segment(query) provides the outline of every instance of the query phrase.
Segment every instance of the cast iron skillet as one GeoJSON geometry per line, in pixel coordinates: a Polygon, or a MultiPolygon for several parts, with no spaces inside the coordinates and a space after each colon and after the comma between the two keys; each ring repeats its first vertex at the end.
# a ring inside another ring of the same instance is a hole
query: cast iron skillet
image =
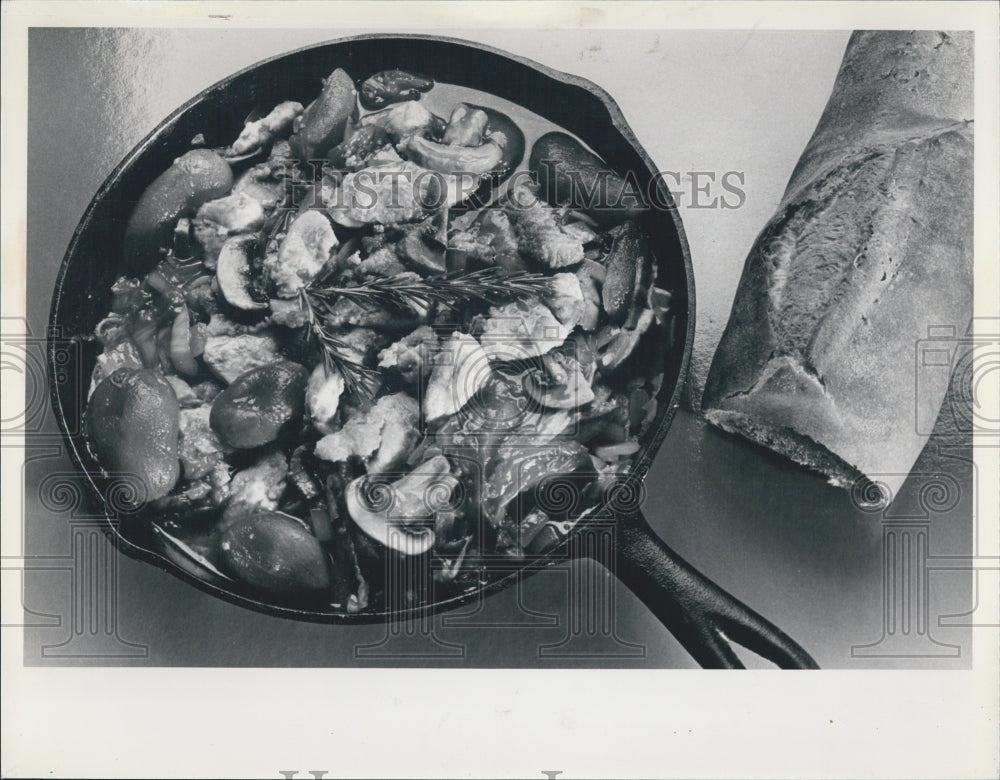
{"type": "MultiPolygon", "coordinates": [[[[612,98],[593,83],[481,45],[446,38],[402,35],[358,36],[306,48],[255,65],[210,87],[177,110],[131,152],[101,186],[81,220],[62,263],[51,306],[49,351],[52,403],[71,455],[124,552],[168,570],[217,597],[271,614],[314,621],[353,623],[387,619],[389,612],[345,614],[264,603],[253,596],[194,576],[165,557],[142,523],[127,523],[115,476],[103,474],[89,454],[81,430],[86,391],[96,355],[83,344],[79,360],[65,360],[66,337],[90,332],[109,307],[109,288],[118,275],[125,221],[144,188],[202,133],[210,146],[222,146],[235,138],[249,109],[291,99],[307,104],[318,92],[320,79],[339,66],[357,80],[393,66],[423,72],[440,81],[481,90],[519,104],[581,137],[618,172],[632,171],[644,189],[652,182],[661,205],[647,212],[644,227],[658,259],[658,285],[673,291],[674,336],[666,351],[656,420],[644,437],[625,491],[635,497],[682,397],[693,342],[694,286],[689,250],[676,206],[612,98]]],[[[590,555],[611,569],[652,611],[703,667],[738,668],[742,666],[729,643],[733,640],[784,668],[816,668],[810,656],[783,632],[697,572],[654,535],[635,501],[617,495],[596,515],[613,517],[617,532],[610,553],[605,545],[575,544],[589,523],[565,524],[553,540],[555,548],[525,563],[531,571],[573,555],[590,555]]],[[[480,596],[472,591],[392,615],[453,608],[480,596]]],[[[506,570],[484,587],[491,593],[515,582],[517,574],[506,570]]]]}

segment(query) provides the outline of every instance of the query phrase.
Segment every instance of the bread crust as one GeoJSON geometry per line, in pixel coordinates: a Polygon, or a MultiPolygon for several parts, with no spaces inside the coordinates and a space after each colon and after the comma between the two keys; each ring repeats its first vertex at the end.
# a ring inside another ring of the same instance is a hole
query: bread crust
{"type": "Polygon", "coordinates": [[[972,317],[973,263],[972,35],[968,33],[862,32],[852,34],[827,107],[789,182],[777,212],[761,232],[747,258],[731,314],[708,375],[702,406],[709,421],[825,473],[836,484],[848,486],[863,474],[879,481],[891,494],[897,491],[927,440],[917,430],[916,420],[936,416],[948,388],[948,376],[921,374],[917,393],[916,346],[932,326],[950,326],[965,335],[972,317]]]}

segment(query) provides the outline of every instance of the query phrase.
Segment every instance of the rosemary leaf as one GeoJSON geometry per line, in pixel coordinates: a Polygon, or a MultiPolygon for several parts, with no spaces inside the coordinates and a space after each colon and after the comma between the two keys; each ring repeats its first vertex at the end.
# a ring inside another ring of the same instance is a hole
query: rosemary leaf
{"type": "Polygon", "coordinates": [[[358,397],[372,398],[382,383],[380,373],[363,365],[353,358],[350,346],[324,328],[324,319],[331,314],[333,304],[339,299],[348,299],[359,305],[369,307],[418,310],[437,305],[448,307],[477,302],[491,304],[543,294],[551,289],[551,277],[544,274],[523,272],[511,274],[494,267],[457,275],[422,278],[416,274],[404,274],[371,280],[360,285],[349,287],[315,284],[299,291],[299,303],[308,316],[310,331],[323,351],[324,361],[328,371],[337,370],[342,376],[347,390],[358,397]]]}
{"type": "Polygon", "coordinates": [[[495,267],[457,275],[424,278],[414,274],[402,274],[390,277],[374,279],[354,287],[318,286],[309,288],[308,295],[325,301],[346,298],[360,305],[369,305],[407,309],[424,309],[433,304],[451,306],[474,302],[492,303],[543,294],[549,290],[551,278],[545,274],[522,272],[509,274],[495,267]]]}
{"type": "Polygon", "coordinates": [[[323,328],[321,317],[317,315],[314,303],[303,289],[299,295],[300,305],[307,314],[310,331],[322,350],[327,373],[338,372],[343,379],[346,391],[359,398],[373,398],[381,384],[381,375],[377,370],[369,368],[354,359],[350,346],[342,340],[331,334],[323,328]]]}

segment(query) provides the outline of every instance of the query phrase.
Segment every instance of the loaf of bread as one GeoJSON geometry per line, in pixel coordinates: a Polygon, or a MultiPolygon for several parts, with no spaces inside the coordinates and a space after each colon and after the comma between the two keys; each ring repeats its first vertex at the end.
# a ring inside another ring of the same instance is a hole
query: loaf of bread
{"type": "Polygon", "coordinates": [[[864,475],[884,487],[886,501],[899,489],[927,440],[916,421],[936,416],[949,386],[947,372],[920,372],[917,363],[918,341],[940,325],[964,336],[973,315],[973,34],[920,31],[859,31],[852,34],[828,104],[793,173],[776,214],[761,232],[747,258],[729,319],[708,375],[702,406],[708,421],[826,474],[834,484],[849,486],[864,475]]]}

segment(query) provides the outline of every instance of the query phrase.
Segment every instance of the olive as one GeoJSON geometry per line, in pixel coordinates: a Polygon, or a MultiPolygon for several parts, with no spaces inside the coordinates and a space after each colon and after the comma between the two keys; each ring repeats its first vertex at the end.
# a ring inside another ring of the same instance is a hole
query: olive
{"type": "Polygon", "coordinates": [[[280,435],[300,424],[304,409],[304,398],[308,374],[303,366],[289,361],[277,360],[243,373],[215,398],[210,415],[210,425],[224,442],[234,448],[243,449],[261,446],[277,439],[280,435]]]}
{"type": "Polygon", "coordinates": [[[618,175],[600,158],[586,149],[573,137],[561,132],[550,132],[540,137],[534,144],[529,160],[529,170],[536,175],[546,197],[553,203],[570,206],[584,211],[605,226],[617,224],[642,212],[646,206],[637,184],[618,175]]]}
{"type": "Polygon", "coordinates": [[[160,249],[171,246],[174,228],[179,218],[192,215],[205,202],[227,195],[233,185],[233,175],[230,166],[219,154],[207,149],[195,149],[181,156],[144,191],[129,218],[124,237],[124,252],[126,262],[135,275],[143,275],[158,262],[160,249]]]}
{"type": "Polygon", "coordinates": [[[136,475],[145,486],[145,494],[140,498],[149,501],[168,495],[181,474],[178,453],[179,407],[174,390],[160,372],[148,369],[121,368],[102,381],[92,395],[86,414],[86,429],[90,444],[99,463],[105,470],[136,475]]]}
{"type": "Polygon", "coordinates": [[[356,93],[353,81],[344,70],[338,68],[326,79],[320,96],[307,107],[303,113],[296,118],[293,124],[294,134],[288,139],[293,156],[304,162],[323,158],[329,150],[342,141],[347,122],[356,109],[356,93]]]}
{"type": "Polygon", "coordinates": [[[331,585],[326,555],[318,540],[294,519],[282,514],[266,510],[259,510],[236,521],[222,533],[220,544],[222,564],[233,576],[254,587],[280,595],[311,595],[327,590],[331,585]]]}
{"type": "Polygon", "coordinates": [[[434,85],[434,81],[428,77],[396,69],[378,72],[363,82],[360,93],[360,104],[367,110],[380,109],[390,104],[419,99],[422,93],[428,92],[434,85]]]}
{"type": "Polygon", "coordinates": [[[648,296],[652,273],[652,256],[647,246],[642,232],[634,220],[630,220],[618,228],[606,261],[606,275],[602,290],[602,302],[612,324],[634,328],[639,314],[648,296]]]}

